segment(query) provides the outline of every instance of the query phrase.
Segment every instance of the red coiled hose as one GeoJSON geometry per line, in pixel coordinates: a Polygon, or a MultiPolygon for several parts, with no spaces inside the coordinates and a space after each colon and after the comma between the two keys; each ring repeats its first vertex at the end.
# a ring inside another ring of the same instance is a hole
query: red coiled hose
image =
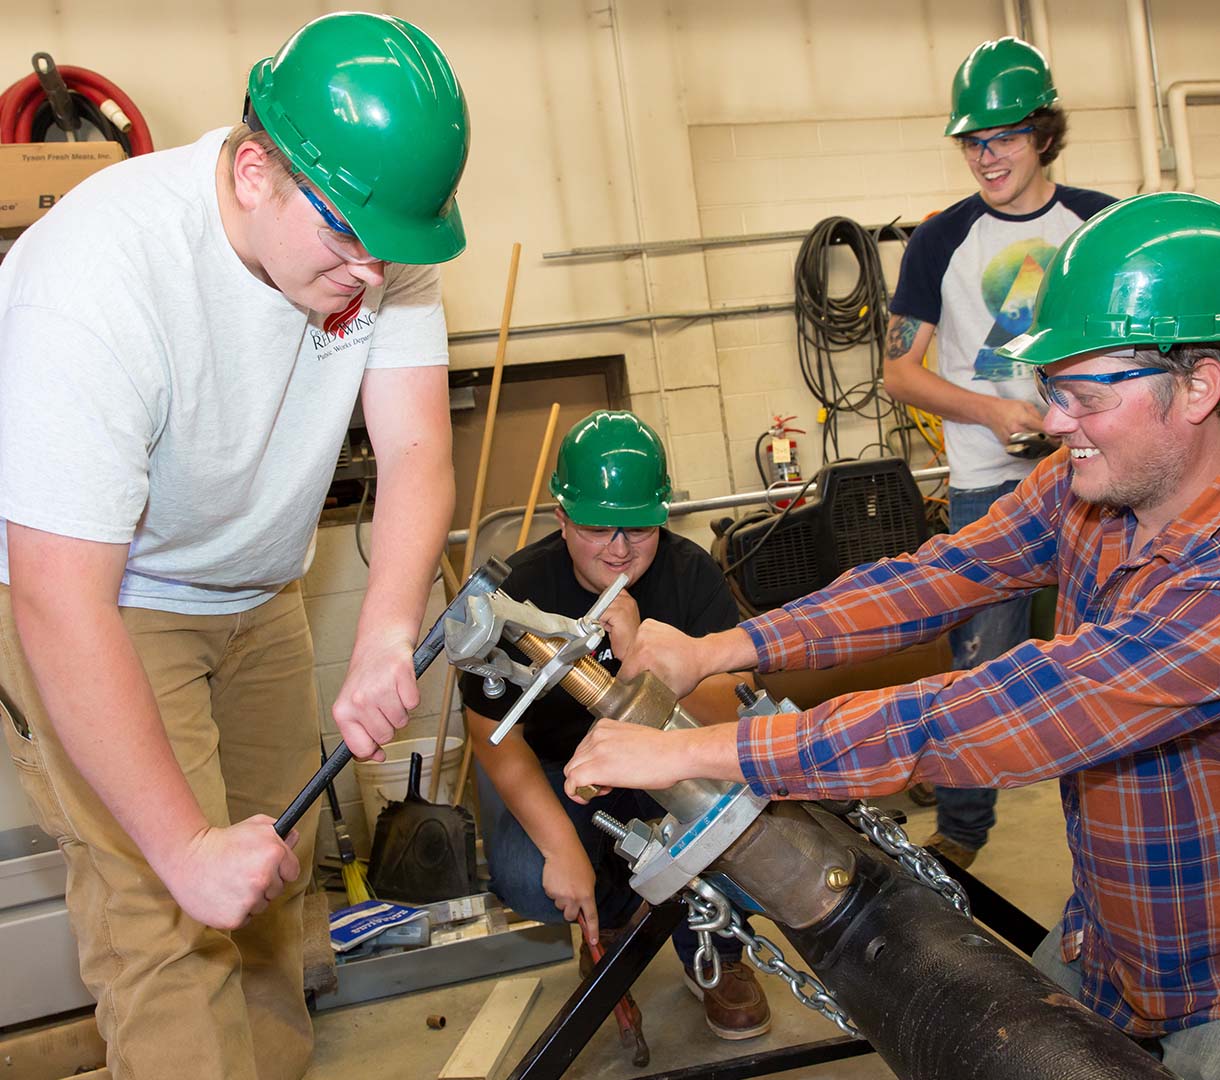
{"type": "MultiPolygon", "coordinates": [[[[118,106],[131,121],[131,129],[125,133],[130,145],[132,156],[152,152],[153,146],[147,123],[132,100],[117,86],[97,73],[81,67],[62,65],[58,70],[70,90],[89,101],[101,111],[107,100],[118,106]]],[[[32,73],[11,86],[0,95],[0,143],[30,142],[35,115],[46,99],[37,74],[32,73]]]]}

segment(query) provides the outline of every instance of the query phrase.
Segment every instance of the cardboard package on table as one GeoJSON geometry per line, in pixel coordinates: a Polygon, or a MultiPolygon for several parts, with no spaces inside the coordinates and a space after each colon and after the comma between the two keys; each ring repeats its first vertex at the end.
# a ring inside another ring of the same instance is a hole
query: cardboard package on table
{"type": "Polygon", "coordinates": [[[0,230],[15,229],[30,225],[45,213],[66,191],[94,172],[125,157],[122,147],[114,142],[0,144],[0,230]]]}

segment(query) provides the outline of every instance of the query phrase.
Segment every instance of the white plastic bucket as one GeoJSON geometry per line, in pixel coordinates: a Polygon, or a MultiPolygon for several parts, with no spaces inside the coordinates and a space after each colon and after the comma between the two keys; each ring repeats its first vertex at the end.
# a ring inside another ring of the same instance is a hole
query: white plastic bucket
{"type": "MultiPolygon", "coordinates": [[[[356,762],[354,766],[370,837],[374,834],[378,815],[392,801],[402,800],[407,793],[411,753],[418,753],[423,757],[419,793],[426,800],[429,796],[436,738],[429,736],[394,741],[385,745],[386,762],[356,762]]],[[[456,736],[448,736],[445,741],[437,799],[439,804],[448,804],[452,799],[463,752],[463,740],[456,736]]]]}

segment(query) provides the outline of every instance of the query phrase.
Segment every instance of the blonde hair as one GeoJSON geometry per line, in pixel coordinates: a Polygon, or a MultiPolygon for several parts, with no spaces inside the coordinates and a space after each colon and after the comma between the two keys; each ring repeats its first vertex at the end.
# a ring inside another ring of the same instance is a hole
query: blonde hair
{"type": "Polygon", "coordinates": [[[303,175],[295,170],[289,158],[271,139],[264,130],[253,131],[247,123],[243,122],[233,126],[226,138],[225,146],[231,168],[235,160],[238,149],[245,141],[253,142],[262,148],[271,167],[275,194],[280,200],[286,200],[294,193],[300,181],[304,179],[303,175]]]}

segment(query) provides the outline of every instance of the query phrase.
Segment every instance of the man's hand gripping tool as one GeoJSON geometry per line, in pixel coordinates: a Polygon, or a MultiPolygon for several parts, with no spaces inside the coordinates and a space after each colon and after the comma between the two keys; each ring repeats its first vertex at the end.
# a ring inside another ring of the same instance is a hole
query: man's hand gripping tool
{"type": "MultiPolygon", "coordinates": [[[[413,654],[414,670],[417,679],[440,653],[445,643],[445,625],[451,621],[461,621],[465,616],[467,601],[494,593],[508,576],[510,568],[498,559],[491,558],[470,577],[431,628],[413,654]]],[[[353,756],[345,742],[340,744],[275,823],[276,832],[281,838],[287,836],[291,829],[353,756]]]]}

